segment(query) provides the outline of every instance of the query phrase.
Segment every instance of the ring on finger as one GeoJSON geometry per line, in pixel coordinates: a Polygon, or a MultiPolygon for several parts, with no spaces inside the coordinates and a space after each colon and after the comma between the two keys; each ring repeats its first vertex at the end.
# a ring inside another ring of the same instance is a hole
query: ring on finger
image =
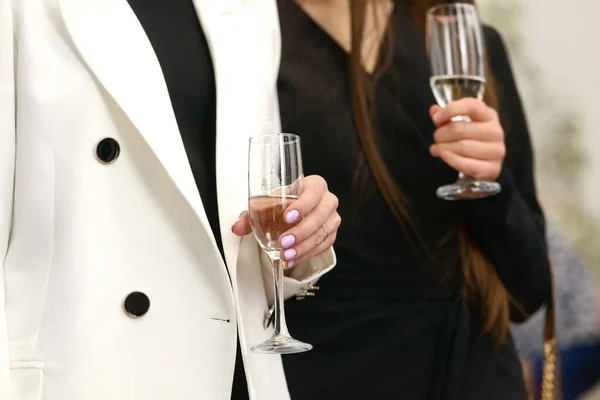
{"type": "Polygon", "coordinates": [[[320,228],[324,231],[324,236],[321,242],[321,243],[325,242],[328,237],[328,233],[329,234],[327,229],[323,224],[320,228]]]}

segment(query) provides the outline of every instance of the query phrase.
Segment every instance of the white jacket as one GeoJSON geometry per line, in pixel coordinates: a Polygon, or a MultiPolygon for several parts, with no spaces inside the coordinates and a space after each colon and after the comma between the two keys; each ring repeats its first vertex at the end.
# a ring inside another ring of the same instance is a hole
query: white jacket
{"type": "MultiPolygon", "coordinates": [[[[247,203],[247,137],[279,129],[276,89],[280,44],[276,5],[274,0],[195,0],[196,9],[207,36],[215,66],[217,87],[217,180],[221,232],[230,276],[219,254],[186,157],[161,70],[148,39],[126,0],[0,0],[0,255],[2,263],[0,293],[0,400],[229,400],[236,349],[236,330],[239,330],[251,396],[258,400],[285,400],[289,397],[279,356],[251,354],[247,348],[267,338],[271,332],[263,328],[263,315],[269,302],[271,279],[263,258],[261,273],[258,248],[252,237],[238,238],[229,229],[247,203]],[[97,155],[97,145],[103,137],[120,146],[120,153],[97,155]],[[100,162],[108,156],[119,156],[111,163],[100,162]],[[147,313],[134,319],[127,312],[147,313]]],[[[295,279],[286,280],[286,296],[291,296],[335,264],[333,251],[296,268],[295,279]]]]}

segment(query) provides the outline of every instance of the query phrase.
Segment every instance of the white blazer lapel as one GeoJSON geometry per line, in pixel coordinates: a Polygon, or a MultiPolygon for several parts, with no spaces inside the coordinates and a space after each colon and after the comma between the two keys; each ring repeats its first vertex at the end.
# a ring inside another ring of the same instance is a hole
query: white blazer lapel
{"type": "Polygon", "coordinates": [[[178,128],[163,75],[153,49],[140,23],[126,0],[57,0],[68,31],[74,43],[84,60],[103,86],[120,106],[145,139],[175,184],[199,217],[211,238],[212,234],[189,164],[178,128]]]}
{"type": "Polygon", "coordinates": [[[261,22],[246,2],[238,0],[193,0],[208,40],[215,68],[217,95],[217,184],[221,232],[227,264],[232,278],[235,282],[237,259],[241,240],[231,233],[231,225],[247,207],[248,185],[247,181],[248,141],[249,137],[260,133],[261,122],[265,122],[260,110],[264,105],[265,76],[270,76],[270,59],[259,50],[269,46],[261,45],[261,22]]]}

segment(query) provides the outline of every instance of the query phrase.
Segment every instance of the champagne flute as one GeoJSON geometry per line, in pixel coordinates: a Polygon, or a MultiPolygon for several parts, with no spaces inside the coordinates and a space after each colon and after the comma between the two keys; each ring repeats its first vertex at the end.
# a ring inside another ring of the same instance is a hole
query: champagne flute
{"type": "Polygon", "coordinates": [[[312,349],[312,345],[297,340],[291,337],[287,329],[284,312],[283,277],[283,263],[280,257],[281,248],[278,237],[298,222],[287,224],[284,219],[284,210],[301,195],[303,172],[300,143],[300,138],[296,135],[283,133],[262,135],[251,138],[249,145],[249,196],[248,207],[252,231],[259,245],[271,261],[274,280],[274,333],[270,339],[251,348],[252,352],[271,354],[288,354],[308,351],[312,349]]]}
{"type": "MultiPolygon", "coordinates": [[[[430,85],[437,103],[443,107],[452,102],[466,97],[483,98],[486,83],[485,70],[485,49],[482,29],[476,7],[470,4],[457,3],[436,6],[429,10],[427,16],[427,43],[432,75],[430,79],[430,85]]],[[[439,187],[436,193],[439,198],[448,200],[479,199],[500,193],[501,187],[497,182],[480,181],[461,172],[458,179],[455,183],[439,187]]],[[[468,116],[453,117],[452,121],[472,122],[468,116]]]]}

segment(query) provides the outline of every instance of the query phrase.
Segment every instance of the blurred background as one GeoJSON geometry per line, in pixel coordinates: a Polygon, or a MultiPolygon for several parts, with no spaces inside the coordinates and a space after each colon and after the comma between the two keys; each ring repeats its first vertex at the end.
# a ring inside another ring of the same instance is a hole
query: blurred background
{"type": "MultiPolygon", "coordinates": [[[[600,159],[595,153],[600,147],[600,40],[600,2],[591,0],[478,0],[480,11],[485,22],[495,27],[502,33],[509,51],[528,119],[536,153],[538,192],[550,225],[557,231],[567,250],[575,254],[576,258],[561,258],[560,264],[569,264],[564,270],[576,270],[575,264],[581,267],[577,284],[571,282],[572,272],[557,274],[559,308],[563,313],[580,312],[595,320],[596,333],[600,332],[600,258],[600,159]],[[586,283],[594,297],[594,308],[589,306],[591,295],[585,306],[572,300],[586,283]],[[564,311],[570,308],[576,311],[564,311]]],[[[569,387],[564,399],[600,400],[600,340],[590,340],[586,335],[565,333],[561,346],[563,359],[561,370],[563,385],[569,387]]],[[[539,373],[540,361],[535,352],[525,349],[522,353],[531,360],[532,375],[539,373]]],[[[569,318],[558,315],[558,336],[569,329],[569,318]]],[[[517,336],[521,334],[527,339],[526,332],[517,332],[517,336]]]]}
{"type": "Polygon", "coordinates": [[[530,125],[536,151],[539,194],[549,219],[561,228],[585,258],[596,281],[600,285],[600,157],[594,157],[594,151],[600,148],[600,40],[600,19],[600,2],[585,0],[480,0],[479,2],[484,20],[501,31],[508,46],[530,125]]]}

